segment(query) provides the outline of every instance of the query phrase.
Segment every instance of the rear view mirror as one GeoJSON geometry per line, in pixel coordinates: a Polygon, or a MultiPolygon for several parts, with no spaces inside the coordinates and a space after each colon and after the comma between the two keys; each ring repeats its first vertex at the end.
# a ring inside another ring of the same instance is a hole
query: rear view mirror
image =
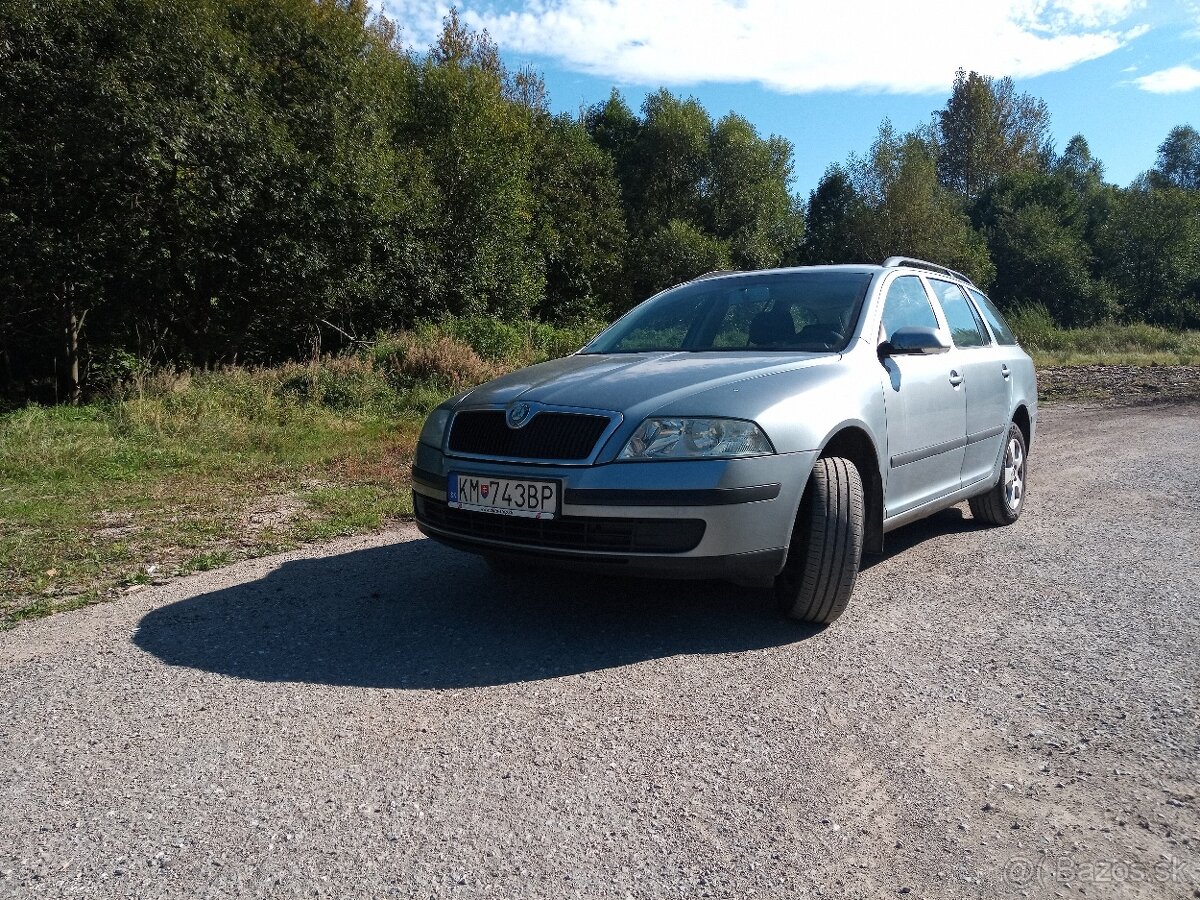
{"type": "Polygon", "coordinates": [[[915,326],[898,328],[888,340],[881,343],[878,349],[880,357],[903,355],[927,355],[947,352],[950,348],[949,342],[937,329],[915,326]]]}

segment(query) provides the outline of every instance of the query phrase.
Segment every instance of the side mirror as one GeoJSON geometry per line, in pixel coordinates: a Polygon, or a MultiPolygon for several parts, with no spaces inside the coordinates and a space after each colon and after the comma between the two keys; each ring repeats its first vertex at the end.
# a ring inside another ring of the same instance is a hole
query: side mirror
{"type": "Polygon", "coordinates": [[[929,355],[949,352],[950,346],[948,341],[937,329],[915,326],[898,328],[888,340],[881,343],[878,348],[879,357],[905,355],[929,355]]]}

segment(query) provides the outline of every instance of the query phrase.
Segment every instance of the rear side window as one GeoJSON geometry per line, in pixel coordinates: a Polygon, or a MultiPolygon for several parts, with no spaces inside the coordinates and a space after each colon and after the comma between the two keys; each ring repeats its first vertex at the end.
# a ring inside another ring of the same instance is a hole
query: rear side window
{"type": "Polygon", "coordinates": [[[955,346],[965,348],[985,346],[989,343],[982,321],[962,290],[955,284],[937,279],[930,279],[930,283],[941,304],[947,320],[955,346]]]}
{"type": "Polygon", "coordinates": [[[936,330],[939,326],[925,290],[919,278],[914,276],[902,276],[895,279],[889,286],[885,301],[881,326],[882,338],[888,341],[898,328],[917,326],[931,328],[936,330]]]}
{"type": "Polygon", "coordinates": [[[969,292],[979,311],[986,320],[999,345],[1016,345],[1018,341],[997,309],[987,297],[978,291],[970,290],[969,292]]]}

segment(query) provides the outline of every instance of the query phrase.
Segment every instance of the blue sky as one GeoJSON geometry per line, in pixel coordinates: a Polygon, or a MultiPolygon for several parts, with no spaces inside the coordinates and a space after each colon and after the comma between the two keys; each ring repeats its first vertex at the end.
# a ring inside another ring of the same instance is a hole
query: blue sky
{"type": "MultiPolygon", "coordinates": [[[[457,8],[470,25],[490,31],[510,68],[530,64],[544,74],[555,112],[571,112],[604,99],[616,85],[635,109],[647,93],[661,86],[699,99],[715,118],[733,109],[751,120],[763,134],[781,134],[795,145],[794,191],[807,195],[828,165],[867,149],[884,117],[903,130],[922,124],[945,103],[956,67],[1013,77],[1018,89],[1043,98],[1049,104],[1055,141],[1060,150],[1071,136],[1081,132],[1105,165],[1108,180],[1124,185],[1155,163],[1156,149],[1172,126],[1188,123],[1200,129],[1200,0],[833,0],[504,0],[460,0],[457,8]]],[[[448,5],[440,0],[386,0],[385,9],[400,23],[408,42],[422,49],[435,36],[448,5]]]]}

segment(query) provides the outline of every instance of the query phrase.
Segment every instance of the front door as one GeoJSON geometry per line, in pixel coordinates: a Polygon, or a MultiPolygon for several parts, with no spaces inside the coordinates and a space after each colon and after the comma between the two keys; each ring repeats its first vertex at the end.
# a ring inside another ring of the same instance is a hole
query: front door
{"type": "MultiPolygon", "coordinates": [[[[881,363],[881,377],[885,398],[888,450],[888,468],[885,495],[886,516],[892,517],[958,490],[964,454],[966,407],[962,373],[957,367],[957,350],[931,355],[904,355],[885,358],[881,363]]],[[[941,328],[921,279],[916,276],[899,276],[887,288],[880,334],[881,340],[889,338],[899,328],[909,326],[941,328]]]]}

